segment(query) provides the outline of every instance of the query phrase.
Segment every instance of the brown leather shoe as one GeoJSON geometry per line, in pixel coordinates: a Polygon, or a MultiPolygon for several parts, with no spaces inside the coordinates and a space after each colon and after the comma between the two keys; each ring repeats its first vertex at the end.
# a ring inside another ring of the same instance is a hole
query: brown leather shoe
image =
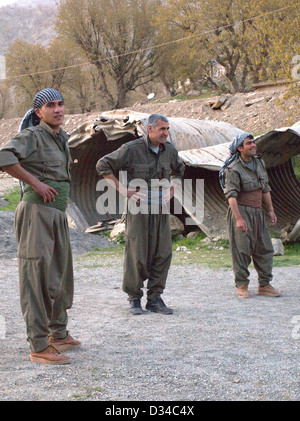
{"type": "Polygon", "coordinates": [[[47,348],[39,352],[35,352],[31,351],[30,355],[30,359],[32,362],[36,362],[40,363],[57,365],[62,364],[68,364],[71,362],[69,357],[61,353],[51,345],[50,344],[47,348]]]}
{"type": "Polygon", "coordinates": [[[237,292],[239,296],[239,297],[244,298],[250,298],[250,294],[248,290],[248,284],[244,284],[246,285],[242,285],[241,287],[237,288],[237,292]]]}
{"type": "Polygon", "coordinates": [[[49,337],[49,343],[54,346],[54,347],[60,351],[71,349],[72,349],[81,345],[81,342],[77,340],[76,340],[68,333],[66,338],[64,339],[58,339],[53,337],[49,337]]]}
{"type": "Polygon", "coordinates": [[[263,287],[259,286],[258,289],[258,295],[261,295],[273,297],[278,297],[281,295],[279,291],[274,288],[269,284],[267,284],[267,285],[263,287]]]}

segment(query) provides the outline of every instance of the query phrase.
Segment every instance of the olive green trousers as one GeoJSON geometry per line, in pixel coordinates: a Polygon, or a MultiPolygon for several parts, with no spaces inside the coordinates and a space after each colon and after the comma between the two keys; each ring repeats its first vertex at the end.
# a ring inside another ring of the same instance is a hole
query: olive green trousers
{"type": "Polygon", "coordinates": [[[66,215],[63,211],[42,205],[21,201],[15,212],[15,230],[18,243],[18,254],[19,276],[21,309],[26,324],[28,340],[32,351],[38,352],[46,348],[49,344],[48,336],[51,335],[59,339],[66,337],[68,320],[67,309],[71,308],[73,300],[73,267],[68,225],[66,215]]]}
{"type": "Polygon", "coordinates": [[[139,213],[135,215],[128,212],[126,216],[126,242],[124,268],[123,287],[123,291],[128,294],[130,300],[143,297],[143,292],[142,290],[144,281],[148,279],[147,286],[147,300],[153,300],[162,294],[165,288],[168,271],[171,263],[172,255],[172,245],[169,218],[169,214],[145,214],[139,213]]]}
{"type": "Polygon", "coordinates": [[[271,282],[272,278],[273,260],[273,248],[266,219],[263,210],[259,208],[255,208],[244,206],[239,206],[240,214],[246,222],[248,227],[247,232],[242,232],[237,229],[235,217],[229,207],[227,216],[228,231],[231,251],[233,272],[234,272],[236,287],[240,287],[244,284],[249,283],[249,278],[250,273],[248,269],[252,258],[254,266],[258,274],[258,281],[260,286],[264,286],[271,282]]]}

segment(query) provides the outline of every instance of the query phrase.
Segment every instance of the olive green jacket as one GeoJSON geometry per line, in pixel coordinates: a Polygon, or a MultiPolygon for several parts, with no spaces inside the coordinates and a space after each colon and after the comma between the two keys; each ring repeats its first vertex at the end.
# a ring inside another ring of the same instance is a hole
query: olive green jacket
{"type": "Polygon", "coordinates": [[[40,180],[70,181],[70,165],[72,161],[67,141],[69,136],[62,130],[57,134],[45,123],[42,120],[39,125],[25,129],[20,132],[0,149],[0,167],[19,163],[23,168],[40,180]]]}
{"type": "Polygon", "coordinates": [[[240,157],[233,162],[226,168],[224,173],[225,179],[225,185],[224,194],[227,199],[231,197],[237,197],[241,191],[253,191],[258,189],[262,189],[262,192],[265,193],[271,191],[268,180],[268,175],[266,170],[265,165],[263,160],[253,156],[255,171],[251,170],[240,157]]]}
{"type": "Polygon", "coordinates": [[[162,145],[157,156],[149,147],[148,139],[143,137],[124,144],[117,150],[103,157],[97,162],[96,169],[99,175],[102,176],[109,174],[114,174],[118,179],[119,171],[127,171],[127,179],[128,183],[134,179],[140,179],[144,180],[149,184],[154,179],[163,179],[172,180],[177,179],[181,180],[183,176],[185,167],[183,160],[178,155],[177,149],[169,141],[162,145]]]}

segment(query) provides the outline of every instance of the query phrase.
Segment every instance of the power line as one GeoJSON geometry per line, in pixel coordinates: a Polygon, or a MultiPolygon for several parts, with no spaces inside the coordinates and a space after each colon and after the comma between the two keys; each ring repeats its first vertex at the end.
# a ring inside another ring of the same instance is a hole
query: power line
{"type": "MultiPolygon", "coordinates": [[[[108,58],[103,58],[96,61],[100,61],[98,62],[110,61],[110,60],[129,55],[133,55],[142,52],[163,47],[180,42],[205,35],[206,35],[215,31],[215,29],[211,29],[200,33],[191,35],[174,40],[152,46],[117,55],[112,56],[108,58]]],[[[68,69],[90,65],[93,63],[87,62],[81,63],[72,65],[59,68],[30,73],[13,76],[5,78],[0,78],[0,80],[11,80],[21,78],[28,76],[32,76],[42,74],[50,73],[68,69]]],[[[296,4],[284,7],[253,17],[230,24],[219,27],[218,30],[222,30],[240,24],[259,19],[266,16],[277,13],[281,11],[289,9],[300,5],[300,2],[296,3],[296,4]]]]}

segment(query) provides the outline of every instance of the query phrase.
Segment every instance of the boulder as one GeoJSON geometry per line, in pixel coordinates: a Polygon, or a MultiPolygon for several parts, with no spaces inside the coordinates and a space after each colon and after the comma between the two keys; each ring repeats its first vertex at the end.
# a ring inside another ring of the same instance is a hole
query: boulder
{"type": "Polygon", "coordinates": [[[125,237],[125,223],[123,222],[119,223],[116,223],[110,234],[110,238],[113,240],[116,240],[117,236],[120,239],[124,239],[125,237]]]}
{"type": "Polygon", "coordinates": [[[273,254],[275,256],[280,255],[284,255],[284,247],[282,242],[281,239],[276,238],[272,238],[272,243],[274,251],[273,254]]]}
{"type": "Polygon", "coordinates": [[[208,105],[214,110],[219,109],[227,102],[228,98],[228,96],[226,95],[222,95],[216,99],[213,99],[208,102],[208,105]]]}
{"type": "Polygon", "coordinates": [[[180,234],[184,233],[185,230],[184,225],[176,216],[171,214],[170,217],[170,223],[171,233],[172,237],[180,234]]]}
{"type": "Polygon", "coordinates": [[[197,90],[192,90],[187,93],[187,97],[191,98],[192,97],[196,97],[200,96],[201,92],[197,90]]]}

